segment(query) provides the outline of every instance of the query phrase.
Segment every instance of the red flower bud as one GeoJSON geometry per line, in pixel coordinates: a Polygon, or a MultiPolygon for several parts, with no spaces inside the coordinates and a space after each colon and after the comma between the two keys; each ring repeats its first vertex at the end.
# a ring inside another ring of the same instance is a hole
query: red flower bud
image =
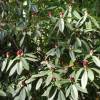
{"type": "Polygon", "coordinates": [[[83,60],[83,66],[87,66],[88,64],[88,60],[83,60]]]}
{"type": "Polygon", "coordinates": [[[52,16],[51,12],[48,12],[48,16],[51,17],[52,16]]]}
{"type": "Polygon", "coordinates": [[[24,54],[23,49],[22,51],[21,49],[17,51],[16,55],[19,57],[23,56],[24,54]]]}
{"type": "Polygon", "coordinates": [[[69,76],[69,79],[73,82],[75,82],[75,78],[71,76],[69,76]]]}

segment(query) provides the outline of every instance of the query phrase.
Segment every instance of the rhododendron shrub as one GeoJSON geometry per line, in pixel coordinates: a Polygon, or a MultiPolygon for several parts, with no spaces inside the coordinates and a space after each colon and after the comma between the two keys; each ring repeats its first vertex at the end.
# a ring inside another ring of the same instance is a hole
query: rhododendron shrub
{"type": "Polygon", "coordinates": [[[77,1],[71,0],[73,1],[61,0],[46,0],[48,1],[42,0],[7,0],[9,1],[3,0],[5,1],[0,1],[0,98],[3,100],[62,100],[95,100],[99,98],[100,84],[100,28],[98,18],[92,15],[92,13],[85,8],[80,8],[77,5],[77,1]]]}

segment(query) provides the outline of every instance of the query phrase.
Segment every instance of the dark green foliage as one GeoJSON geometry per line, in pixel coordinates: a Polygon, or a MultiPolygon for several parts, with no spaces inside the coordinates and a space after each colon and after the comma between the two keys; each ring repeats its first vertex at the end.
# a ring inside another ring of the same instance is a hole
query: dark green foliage
{"type": "Polygon", "coordinates": [[[100,28],[99,24],[100,18],[99,20],[100,15],[99,8],[99,0],[57,0],[1,0],[0,3],[0,95],[0,99],[7,100],[94,100],[98,98],[100,87],[100,28]]]}

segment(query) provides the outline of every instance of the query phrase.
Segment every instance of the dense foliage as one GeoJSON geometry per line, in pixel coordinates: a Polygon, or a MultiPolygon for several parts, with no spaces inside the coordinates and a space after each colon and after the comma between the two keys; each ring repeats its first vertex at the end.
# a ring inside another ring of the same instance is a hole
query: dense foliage
{"type": "Polygon", "coordinates": [[[99,9],[100,5],[99,0],[86,0],[85,2],[82,0],[1,0],[0,3],[0,95],[2,100],[57,100],[95,100],[99,98],[100,86],[100,28],[99,23],[100,19],[99,18],[100,14],[99,9]]]}

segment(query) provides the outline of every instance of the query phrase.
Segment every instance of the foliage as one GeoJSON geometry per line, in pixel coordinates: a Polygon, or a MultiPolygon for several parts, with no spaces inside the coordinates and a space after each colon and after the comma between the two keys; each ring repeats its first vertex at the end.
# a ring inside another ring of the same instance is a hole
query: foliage
{"type": "Polygon", "coordinates": [[[15,100],[74,100],[94,100],[97,96],[97,92],[99,92],[100,86],[100,29],[98,15],[100,14],[94,11],[90,13],[89,8],[83,8],[94,1],[91,0],[83,3],[82,8],[79,8],[81,6],[77,6],[77,4],[80,3],[78,0],[74,1],[74,0],[70,1],[60,0],[22,0],[11,0],[7,1],[0,1],[0,48],[0,70],[1,68],[0,75],[0,96],[1,96],[8,100],[14,99],[15,100]],[[93,13],[96,17],[92,16],[93,13]]]}

